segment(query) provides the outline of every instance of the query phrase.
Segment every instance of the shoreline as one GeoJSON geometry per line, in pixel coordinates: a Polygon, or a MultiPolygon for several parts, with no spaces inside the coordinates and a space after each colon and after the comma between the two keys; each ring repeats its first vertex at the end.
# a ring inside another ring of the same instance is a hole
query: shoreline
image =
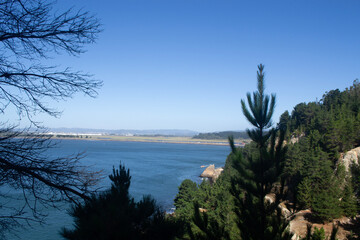
{"type": "MultiPolygon", "coordinates": [[[[182,144],[210,145],[225,146],[229,145],[228,140],[218,139],[210,139],[206,140],[200,139],[194,139],[190,137],[179,137],[173,136],[169,137],[165,136],[128,136],[106,135],[68,135],[61,136],[53,134],[55,135],[51,137],[51,139],[62,140],[77,140],[100,141],[111,141],[134,142],[142,142],[159,143],[182,144]]],[[[251,141],[245,139],[237,139],[235,146],[243,146],[251,141]]]]}

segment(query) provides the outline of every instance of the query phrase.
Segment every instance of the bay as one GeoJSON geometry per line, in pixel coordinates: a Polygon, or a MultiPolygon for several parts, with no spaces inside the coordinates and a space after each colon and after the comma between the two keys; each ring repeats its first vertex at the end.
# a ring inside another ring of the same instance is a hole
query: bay
{"type": "MultiPolygon", "coordinates": [[[[190,179],[198,183],[202,182],[199,176],[203,170],[202,165],[215,164],[216,167],[224,166],[226,158],[230,151],[229,146],[186,144],[162,143],[134,142],[106,141],[68,140],[62,140],[58,145],[58,147],[50,150],[49,154],[53,157],[58,156],[70,155],[79,152],[85,152],[86,157],[81,160],[82,164],[88,166],[89,170],[101,171],[104,176],[111,174],[113,167],[117,168],[121,162],[126,168],[130,168],[131,180],[130,193],[135,199],[139,200],[143,195],[150,194],[155,198],[158,204],[162,206],[164,210],[168,211],[173,208],[173,201],[178,191],[178,187],[183,180],[190,179]]],[[[31,228],[19,229],[17,233],[20,239],[40,240],[51,239],[62,239],[59,234],[61,227],[71,227],[73,219],[66,213],[71,205],[63,205],[60,210],[52,209],[45,209],[48,216],[45,225],[35,225],[31,228]]],[[[106,177],[99,182],[99,186],[106,188],[110,186],[110,180],[106,177]]],[[[9,239],[17,238],[9,234],[9,239]]]]}

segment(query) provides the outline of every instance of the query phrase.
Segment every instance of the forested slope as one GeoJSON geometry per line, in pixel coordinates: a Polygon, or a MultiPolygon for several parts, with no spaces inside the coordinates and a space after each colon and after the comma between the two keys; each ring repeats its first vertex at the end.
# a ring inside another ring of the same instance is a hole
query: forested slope
{"type": "MultiPolygon", "coordinates": [[[[360,85],[358,81],[354,81],[354,85],[344,91],[334,90],[330,91],[324,94],[320,102],[301,103],[296,106],[290,116],[286,111],[281,117],[280,125],[287,126],[288,132],[288,140],[296,138],[298,142],[289,145],[286,164],[285,173],[287,177],[289,188],[294,196],[294,205],[296,209],[307,208],[312,209],[316,217],[320,220],[329,220],[343,215],[350,216],[356,216],[356,203],[353,193],[359,193],[358,175],[352,178],[350,173],[346,173],[344,168],[339,160],[340,154],[345,152],[360,145],[360,85]]],[[[356,164],[352,168],[352,172],[356,175],[356,164]]]]}
{"type": "MultiPolygon", "coordinates": [[[[285,131],[286,151],[284,169],[277,186],[283,185],[286,193],[283,202],[293,214],[303,209],[311,209],[311,215],[308,220],[315,223],[328,222],[342,216],[355,217],[359,211],[360,179],[359,165],[353,164],[348,173],[339,161],[340,154],[356,147],[360,146],[360,83],[356,80],[351,87],[341,91],[337,89],[325,93],[320,101],[297,104],[291,113],[286,111],[281,116],[277,128],[285,131]]],[[[234,199],[234,177],[237,173],[234,168],[234,154],[230,154],[226,161],[225,170],[214,185],[204,182],[198,186],[190,180],[185,180],[179,188],[179,192],[175,199],[176,216],[190,222],[188,226],[190,233],[196,236],[207,235],[222,235],[224,239],[241,239],[238,228],[238,219],[235,214],[236,206],[234,199]],[[202,215],[195,212],[197,208],[201,209],[202,215]]],[[[243,148],[239,149],[245,159],[257,159],[256,143],[250,143],[243,148]]],[[[359,234],[355,230],[354,235],[359,234]]]]}

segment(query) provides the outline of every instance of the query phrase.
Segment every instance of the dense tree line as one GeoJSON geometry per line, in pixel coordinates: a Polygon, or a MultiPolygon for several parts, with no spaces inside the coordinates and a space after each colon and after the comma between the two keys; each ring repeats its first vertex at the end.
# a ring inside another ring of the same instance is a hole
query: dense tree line
{"type": "MultiPolygon", "coordinates": [[[[360,145],[360,112],[360,86],[357,79],[352,86],[344,91],[334,90],[327,92],[319,102],[302,103],[297,105],[290,115],[287,111],[281,115],[277,128],[276,139],[281,141],[281,131],[283,132],[287,150],[283,152],[284,165],[277,182],[273,182],[272,186],[278,186],[281,190],[282,183],[286,190],[282,196],[288,207],[294,212],[303,209],[311,209],[313,214],[311,220],[317,222],[329,221],[340,216],[354,217],[359,212],[360,176],[359,165],[353,165],[350,172],[346,172],[344,166],[338,162],[340,154],[360,145]]],[[[248,179],[239,180],[239,176],[243,178],[249,173],[249,169],[245,171],[238,164],[248,164],[259,158],[260,154],[256,138],[253,142],[232,152],[227,159],[224,171],[216,183],[212,186],[205,182],[197,186],[194,182],[186,180],[180,185],[178,194],[175,199],[176,215],[191,222],[188,226],[190,233],[194,233],[192,239],[203,239],[222,234],[222,239],[251,239],[250,236],[244,236],[241,230],[241,224],[245,224],[243,230],[252,226],[250,221],[259,221],[259,218],[252,218],[256,213],[251,206],[255,201],[249,202],[247,207],[239,211],[239,206],[244,203],[239,202],[248,192],[246,185],[257,185],[248,179]],[[240,163],[239,158],[245,159],[249,163],[240,163]],[[241,181],[245,184],[239,185],[241,181]]],[[[319,229],[312,233],[309,233],[306,239],[326,239],[323,230],[319,229]]],[[[266,143],[267,149],[271,149],[271,138],[266,143]]],[[[276,188],[272,188],[271,192],[276,194],[276,188]]],[[[335,239],[335,230],[330,239],[335,239]]],[[[255,229],[259,232],[259,224],[255,229]]],[[[250,173],[254,177],[254,172],[250,173]]]]}
{"type": "Polygon", "coordinates": [[[239,131],[241,132],[233,131],[222,131],[222,132],[204,133],[200,133],[194,136],[193,139],[227,139],[231,136],[236,139],[249,139],[249,137],[246,131],[239,131]]]}
{"type": "MultiPolygon", "coordinates": [[[[357,212],[357,207],[354,189],[357,185],[356,174],[351,179],[351,172],[346,172],[344,168],[338,161],[341,153],[345,152],[360,145],[360,86],[359,81],[355,80],[353,86],[343,91],[333,90],[325,93],[319,102],[303,103],[296,105],[290,116],[287,111],[282,115],[279,124],[288,127],[287,140],[295,143],[289,145],[289,150],[287,156],[285,172],[289,185],[294,197],[294,207],[298,209],[305,208],[310,208],[314,213],[316,218],[322,221],[330,220],[343,215],[350,216],[355,216],[357,212]]],[[[356,164],[354,167],[353,173],[355,173],[356,164]]]]}
{"type": "Polygon", "coordinates": [[[329,91],[325,93],[319,102],[301,103],[295,106],[290,116],[287,111],[281,116],[279,124],[288,126],[288,133],[293,137],[298,137],[302,134],[310,138],[313,146],[317,145],[322,150],[326,152],[330,155],[331,160],[336,161],[341,153],[351,149],[360,145],[360,84],[358,80],[355,80],[352,86],[342,91],[338,89],[329,91]]]}
{"type": "Polygon", "coordinates": [[[165,214],[150,195],[144,196],[143,199],[137,202],[129,193],[129,189],[131,182],[130,171],[122,165],[117,169],[113,168],[113,172],[109,177],[112,183],[111,188],[104,192],[94,195],[83,203],[73,207],[70,214],[74,219],[74,225],[73,229],[63,229],[61,235],[66,239],[80,240],[97,239],[149,239],[171,239],[181,233],[181,223],[174,218],[168,217],[165,214]]]}

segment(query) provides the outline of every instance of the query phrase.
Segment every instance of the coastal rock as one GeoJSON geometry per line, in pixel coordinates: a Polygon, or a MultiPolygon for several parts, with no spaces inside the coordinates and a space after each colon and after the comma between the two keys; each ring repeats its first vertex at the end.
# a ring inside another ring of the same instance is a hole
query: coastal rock
{"type": "Polygon", "coordinates": [[[354,164],[359,164],[360,152],[360,147],[357,147],[343,154],[341,154],[339,161],[340,164],[341,162],[344,166],[346,171],[348,172],[351,165],[354,164]]]}
{"type": "Polygon", "coordinates": [[[209,179],[213,182],[217,181],[216,180],[220,175],[223,170],[223,168],[215,168],[215,166],[213,163],[206,168],[200,176],[200,177],[204,178],[208,178],[209,179]]]}
{"type": "Polygon", "coordinates": [[[205,178],[210,178],[214,175],[215,171],[215,166],[216,165],[212,164],[208,166],[203,172],[200,176],[200,177],[205,178]]]}

